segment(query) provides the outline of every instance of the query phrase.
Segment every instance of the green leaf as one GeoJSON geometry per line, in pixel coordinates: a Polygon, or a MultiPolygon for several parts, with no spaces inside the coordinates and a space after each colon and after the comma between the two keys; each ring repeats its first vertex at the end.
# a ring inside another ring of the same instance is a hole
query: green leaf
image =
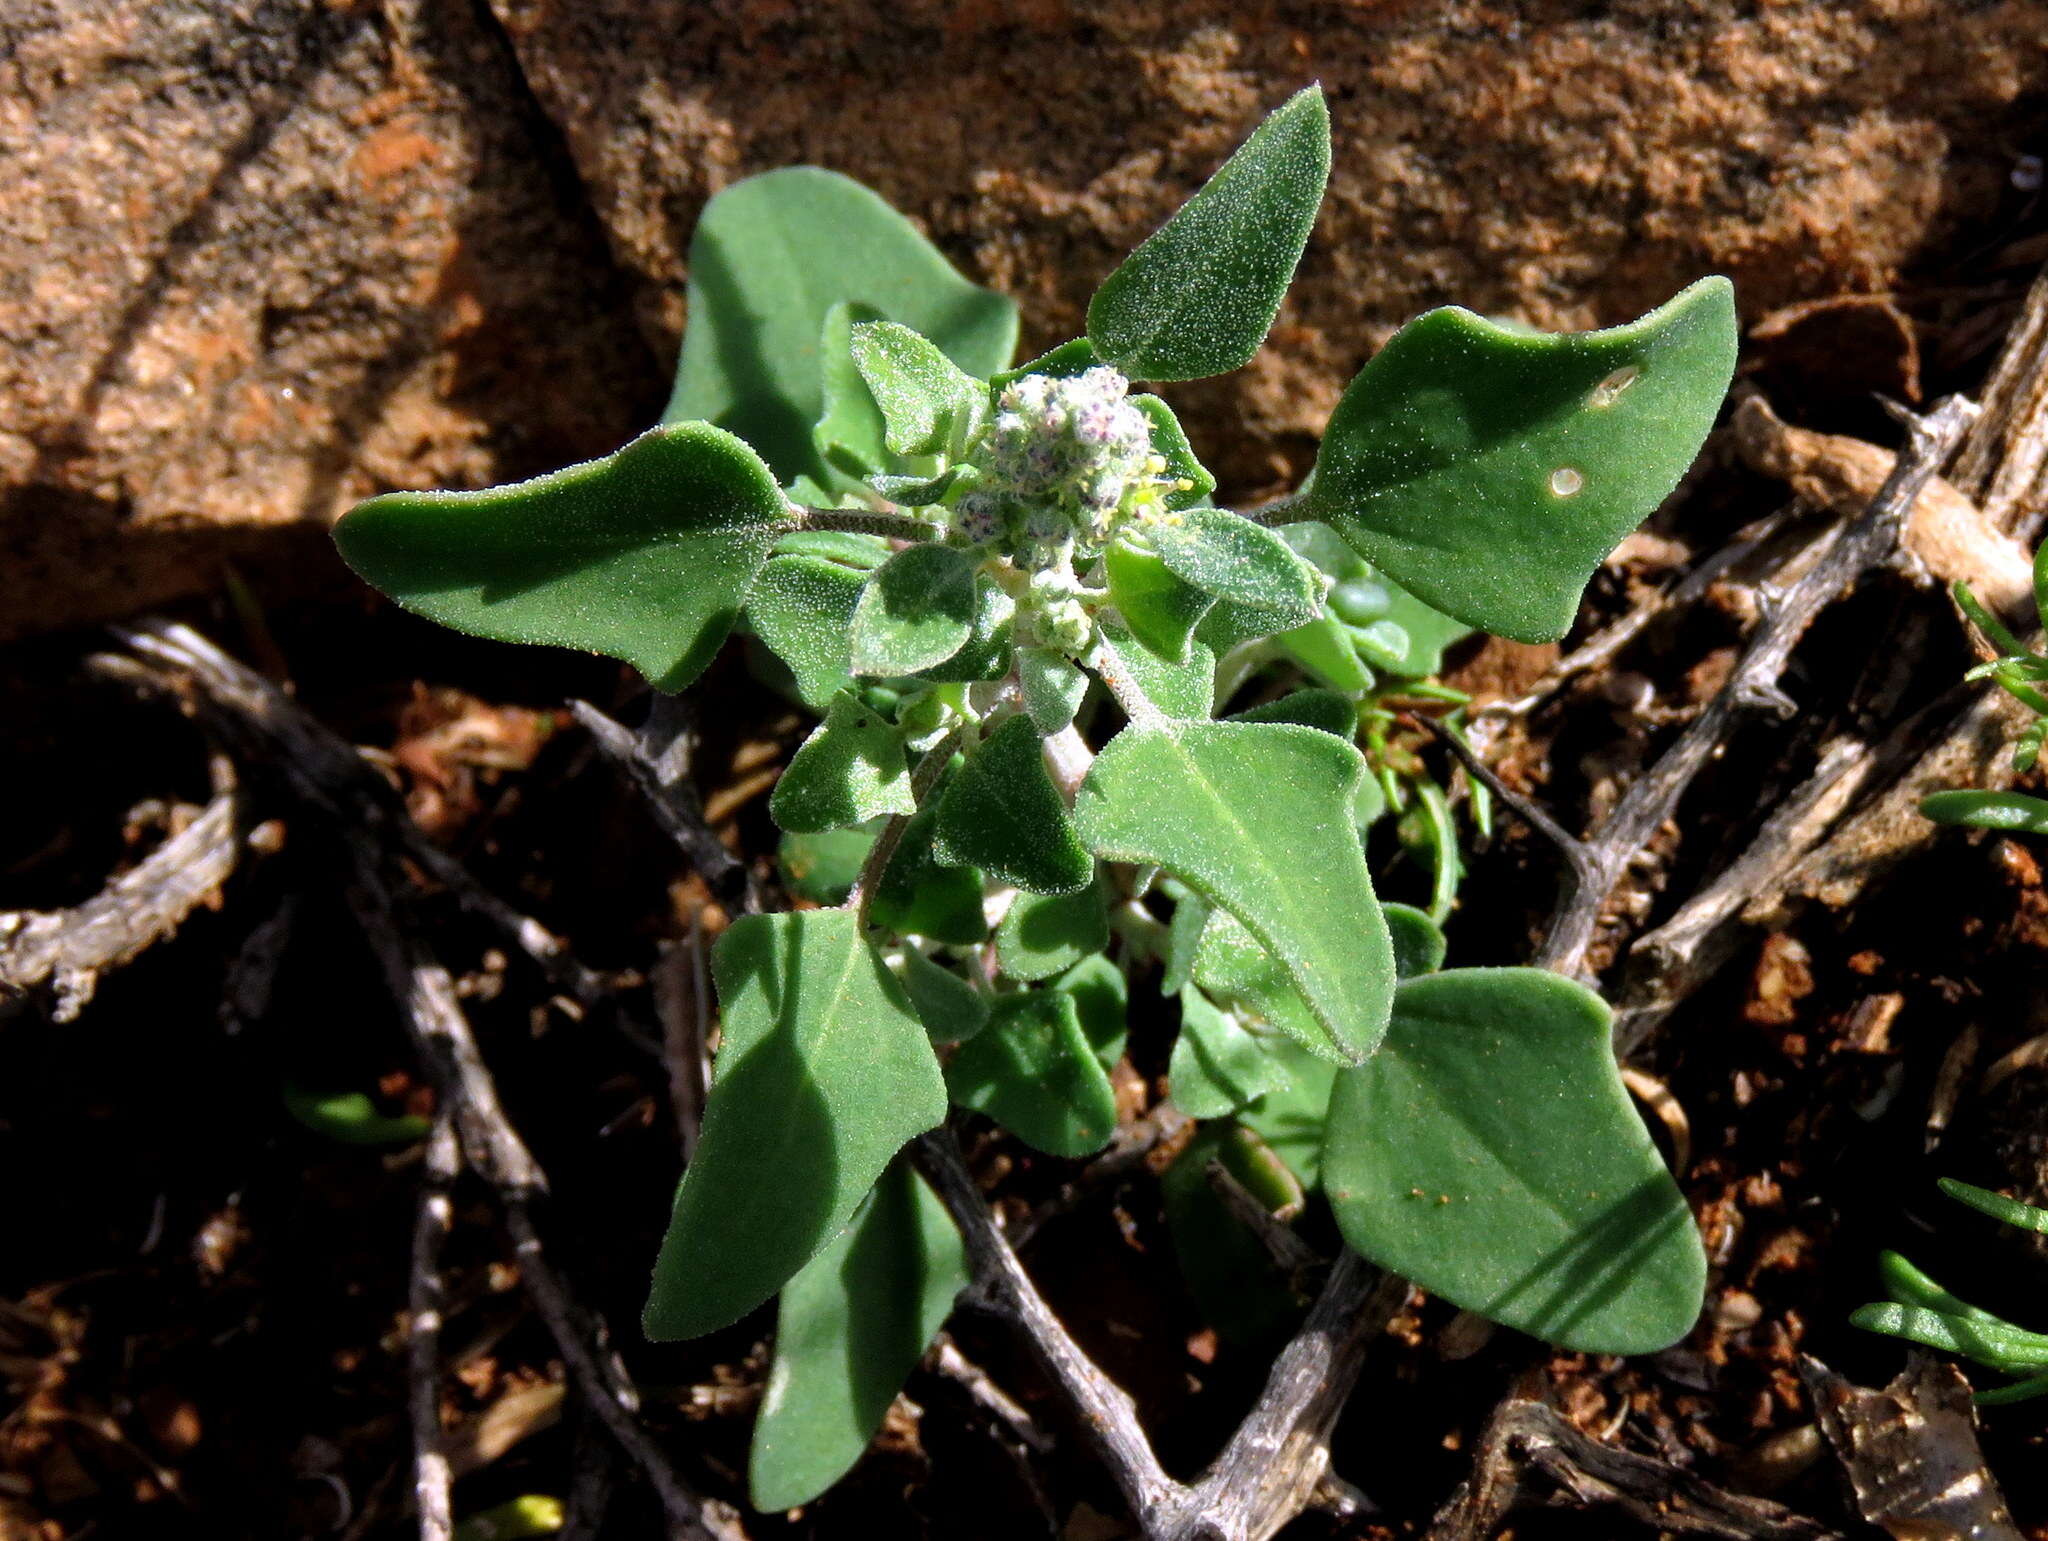
{"type": "Polygon", "coordinates": [[[809,555],[776,555],[766,563],[747,597],[746,615],[761,640],[791,668],[803,703],[815,710],[823,711],[838,693],[851,685],[849,629],[864,580],[862,574],[838,563],[809,555]]]}
{"type": "Polygon", "coordinates": [[[1030,647],[1017,650],[1016,665],[1024,711],[1042,735],[1050,736],[1059,733],[1072,723],[1087,693],[1089,678],[1061,653],[1048,648],[1030,647]]]}
{"type": "Polygon", "coordinates": [[[1982,1321],[1925,1309],[1888,1303],[1865,1305],[1852,1313],[1849,1320],[1855,1326],[1961,1355],[1997,1370],[2017,1374],[2048,1368],[2048,1335],[2036,1334],[2007,1324],[1982,1321]]]}
{"type": "Polygon", "coordinates": [[[1000,997],[993,1003],[989,1026],[962,1046],[944,1072],[954,1103],[985,1114],[1035,1148],[1056,1156],[1080,1159],[1107,1145],[1116,1128],[1115,1093],[1081,1025],[1073,996],[1053,989],[1000,997]]]}
{"type": "Polygon", "coordinates": [[[1363,628],[1359,643],[1362,652],[1373,649],[1369,656],[1375,665],[1403,678],[1422,678],[1442,672],[1444,650],[1452,644],[1470,635],[1473,628],[1431,607],[1388,580],[1373,579],[1385,588],[1391,603],[1387,615],[1363,628]],[[1398,631],[1401,642],[1397,645],[1391,633],[1398,631]]]}
{"type": "Polygon", "coordinates": [[[942,1078],[924,1029],[906,994],[861,935],[854,913],[838,910],[741,917],[720,937],[712,956],[723,1030],[698,1148],[678,1191],[643,1320],[649,1338],[667,1340],[698,1336],[735,1322],[777,1291],[842,1229],[890,1159],[906,1141],[944,1120],[946,1101],[942,1078]]]}
{"type": "Polygon", "coordinates": [[[1920,810],[1929,819],[1942,824],[1990,829],[2010,833],[2048,834],[2048,800],[2015,792],[1954,790],[1930,794],[1921,800],[1920,810]]]}
{"type": "Polygon", "coordinates": [[[510,486],[475,492],[391,493],[356,505],[333,532],[342,556],[359,575],[404,607],[460,631],[497,640],[581,648],[628,662],[660,690],[680,690],[702,671],[726,635],[789,509],[767,468],[741,440],[701,422],[652,429],[612,455],[510,486]]]}
{"type": "Polygon", "coordinates": [[[975,478],[974,468],[963,465],[954,465],[935,476],[882,474],[869,477],[869,485],[882,497],[907,507],[925,507],[938,504],[957,486],[971,486],[975,478]]]}
{"type": "Polygon", "coordinates": [[[1141,550],[1118,540],[1106,547],[1103,558],[1109,596],[1132,636],[1148,650],[1170,664],[1185,665],[1194,629],[1215,602],[1213,597],[1177,575],[1156,553],[1141,550]]]}
{"type": "Polygon", "coordinates": [[[969,1275],[960,1236],[943,1207],[905,1162],[897,1162],[884,1174],[854,1221],[784,1287],[780,1301],[773,1360],[753,1434],[749,1463],[749,1493],[755,1509],[774,1514],[809,1502],[837,1482],[863,1456],[897,1392],[942,1327],[969,1275]]]}
{"type": "Polygon", "coordinates": [[[1254,1023],[1275,1031],[1321,1055],[1327,1054],[1327,1037],[1283,964],[1227,910],[1210,913],[1197,945],[1193,976],[1205,991],[1231,1004],[1254,1023]]]}
{"type": "Polygon", "coordinates": [[[1304,1185],[1312,1187],[1320,1182],[1331,1094],[1339,1071],[1335,1065],[1284,1038],[1267,1041],[1267,1053],[1288,1073],[1285,1084],[1265,1094],[1238,1115],[1241,1122],[1255,1130],[1304,1185]]]}
{"type": "Polygon", "coordinates": [[[899,551],[865,581],[850,624],[850,657],[854,673],[877,676],[908,675],[944,662],[960,651],[972,636],[978,605],[973,564],[959,550],[926,542],[899,551]]]}
{"type": "Polygon", "coordinates": [[[1110,938],[1107,911],[1098,882],[1074,894],[1052,896],[1020,893],[997,928],[996,943],[998,959],[1003,972],[1015,980],[1034,981],[1051,978],[1106,947],[1110,938]]]}
{"type": "Polygon", "coordinates": [[[1371,1053],[1385,1030],[1394,976],[1391,943],[1351,823],[1351,807],[1365,764],[1355,747],[1313,729],[1278,724],[1177,723],[1165,728],[1134,725],[1118,735],[1099,756],[1079,792],[1074,816],[1082,839],[1100,858],[1157,864],[1236,916],[1286,967],[1322,1030],[1312,1048],[1351,1063],[1371,1053]]]}
{"type": "Polygon", "coordinates": [[[936,665],[916,671],[917,678],[939,683],[999,680],[1009,672],[1013,656],[1013,624],[1016,602],[985,574],[975,576],[975,600],[972,627],[967,641],[954,653],[936,665]]]}
{"type": "Polygon", "coordinates": [[[1323,1176],[1342,1234],[1359,1252],[1463,1308],[1573,1350],[1625,1354],[1660,1351],[1692,1329],[1703,1300],[1706,1257],[1690,1212],[1623,1088],[1609,1045],[1610,1014],[1599,998],[1577,983],[1536,968],[1489,968],[1428,975],[1400,985],[1386,1042],[1367,1064],[1339,1075],[1330,1108],[1323,1176]]]}
{"type": "Polygon", "coordinates": [[[1147,238],[1108,278],[1088,305],[1088,335],[1098,354],[1136,379],[1190,380],[1238,369],[1252,358],[1270,328],[1312,227],[1327,181],[1330,153],[1328,112],[1319,87],[1310,85],[1273,113],[1167,224],[1147,238]]]}
{"type": "Polygon", "coordinates": [[[1314,619],[1320,608],[1321,585],[1314,570],[1274,533],[1226,509],[1198,508],[1187,511],[1180,524],[1154,526],[1150,534],[1162,560],[1176,575],[1203,592],[1232,603],[1269,612],[1280,621],[1275,630],[1288,630],[1314,619]]]}
{"type": "Polygon", "coordinates": [[[869,322],[853,326],[851,344],[853,360],[884,418],[886,447],[897,455],[920,456],[944,453],[954,440],[957,425],[962,443],[972,436],[987,405],[987,385],[967,375],[930,341],[909,328],[892,322],[869,322]]]}
{"type": "Polygon", "coordinates": [[[1286,1070],[1265,1054],[1263,1045],[1231,1016],[1217,1008],[1199,992],[1188,988],[1180,993],[1181,1026],[1169,1061],[1169,1097],[1180,1109],[1196,1119],[1226,1117],[1286,1083],[1286,1070]]]}
{"type": "Polygon", "coordinates": [[[1068,811],[1045,766],[1038,730],[1027,716],[1017,715],[1005,719],[952,777],[938,803],[933,852],[939,861],[956,866],[979,866],[999,881],[1042,894],[1078,893],[1092,882],[1095,864],[1075,833],[1068,811]]]}
{"type": "Polygon", "coordinates": [[[846,692],[833,699],[826,718],[797,751],[770,796],[770,814],[780,828],[795,833],[814,833],[861,824],[879,815],[912,813],[916,810],[901,734],[885,716],[846,692]]]}
{"type": "Polygon", "coordinates": [[[818,346],[829,309],[841,301],[906,325],[930,339],[969,375],[983,377],[1006,367],[1014,351],[1018,315],[1013,301],[966,281],[911,224],[868,189],[846,177],[813,166],[772,171],[728,186],[706,204],[689,255],[688,320],[674,391],[663,420],[707,419],[728,428],[756,446],[784,483],[806,473],[826,486],[833,482],[810,436],[824,405],[818,346]]]}
{"type": "Polygon", "coordinates": [[[1051,987],[1072,996],[1085,1035],[1105,1070],[1112,1069],[1123,1056],[1127,1041],[1128,986],[1122,972],[1106,957],[1099,953],[1082,961],[1054,978],[1051,987]]]}
{"type": "MultiPolygon", "coordinates": [[[[1352,629],[1326,615],[1272,638],[1278,649],[1314,678],[1335,691],[1357,694],[1371,689],[1376,679],[1371,670],[1362,662],[1352,629]]],[[[1247,618],[1265,613],[1240,611],[1247,618]]]]}
{"type": "Polygon", "coordinates": [[[824,907],[838,906],[846,901],[880,829],[880,820],[862,828],[827,831],[815,834],[784,834],[778,846],[778,865],[784,882],[792,894],[824,907]]]}
{"type": "Polygon", "coordinates": [[[1358,728],[1358,709],[1355,702],[1337,691],[1325,689],[1304,689],[1253,707],[1229,717],[1227,721],[1292,723],[1318,729],[1350,743],[1358,728]]]}
{"type": "MultiPolygon", "coordinates": [[[[817,344],[822,407],[810,437],[824,464],[839,472],[849,482],[857,482],[884,470],[891,463],[884,441],[884,418],[853,357],[853,342],[855,325],[882,319],[874,307],[841,301],[827,308],[817,344]]],[[[828,505],[833,500],[828,493],[821,501],[828,505]]],[[[828,479],[826,487],[839,485],[828,479]]]]}
{"type": "Polygon", "coordinates": [[[970,946],[987,939],[988,932],[983,909],[984,876],[976,869],[941,865],[934,858],[932,849],[938,802],[935,795],[910,820],[897,850],[878,881],[870,911],[874,923],[903,935],[915,935],[952,946],[970,946]]]}
{"type": "MultiPolygon", "coordinates": [[[[893,552],[888,542],[880,537],[848,531],[799,529],[780,535],[772,549],[775,556],[792,555],[816,558],[855,568],[864,573],[879,567],[893,552]]],[[[791,496],[799,501],[797,488],[791,487],[791,496]]]]}
{"type": "Polygon", "coordinates": [[[1952,1179],[1938,1179],[1938,1185],[1944,1194],[2009,1226],[2039,1234],[2048,1234],[2048,1210],[2029,1205],[1989,1190],[1952,1179]]]}
{"type": "Polygon", "coordinates": [[[1140,394],[1128,398],[1131,404],[1144,414],[1151,424],[1152,449],[1166,462],[1166,476],[1175,482],[1187,482],[1185,487],[1175,486],[1164,493],[1163,501],[1168,510],[1181,511],[1200,505],[1212,495],[1216,487],[1215,478],[1195,455],[1182,426],[1168,404],[1156,395],[1140,394]]]}
{"type": "Polygon", "coordinates": [[[371,1146],[413,1143],[426,1137],[432,1128],[431,1120],[415,1114],[386,1115],[367,1094],[359,1091],[317,1092],[287,1081],[281,1089],[285,1108],[294,1120],[313,1132],[345,1144],[371,1146]]]}
{"type": "MultiPolygon", "coordinates": [[[[1204,1125],[1161,1177],[1161,1194],[1180,1273],[1205,1318],[1226,1341],[1261,1348],[1285,1336],[1297,1326],[1306,1307],[1261,1241],[1222,1201],[1206,1176],[1209,1162],[1217,1161],[1248,1190],[1277,1210],[1292,1174],[1252,1131],[1230,1123],[1204,1125]]],[[[1299,1184],[1293,1185],[1293,1202],[1300,1202],[1299,1184]]]]}
{"type": "Polygon", "coordinates": [[[1879,1272],[1887,1293],[1897,1304],[1942,1313],[1973,1322],[2005,1326],[2012,1325],[1994,1314],[1972,1306],[1955,1296],[1897,1252],[1888,1250],[1879,1253],[1879,1272]]]}
{"type": "Polygon", "coordinates": [[[465,1517],[454,1529],[452,1541],[524,1541],[528,1538],[552,1536],[563,1530],[566,1524],[567,1510],[562,1502],[550,1495],[527,1494],[465,1517]]]}
{"type": "Polygon", "coordinates": [[[1168,928],[1160,985],[1161,995],[1176,995],[1194,979],[1199,945],[1211,912],[1210,905],[1182,885],[1175,884],[1180,890],[1168,928]]]}
{"type": "Polygon", "coordinates": [[[1102,633],[1115,645],[1127,671],[1142,693],[1168,717],[1187,720],[1207,720],[1213,709],[1216,654],[1200,642],[1190,642],[1185,664],[1170,663],[1136,641],[1127,630],[1108,618],[1100,621],[1102,633]]]}
{"type": "Polygon", "coordinates": [[[1305,515],[1333,526],[1375,565],[1427,604],[1487,631],[1527,642],[1554,640],[1570,628],[1586,581],[1615,545],[1675,488],[1716,418],[1736,361],[1736,325],[1731,286],[1710,277],[1634,323],[1604,331],[1551,336],[1497,325],[1461,308],[1437,309],[1410,323],[1357,375],[1332,416],[1302,509],[1305,515]]]}
{"type": "Polygon", "coordinates": [[[903,949],[901,980],[932,1042],[940,1044],[958,1043],[972,1037],[986,1025],[989,1011],[988,998],[967,981],[913,947],[903,949]]]}
{"type": "Polygon", "coordinates": [[[1389,902],[1382,907],[1392,939],[1398,979],[1405,980],[1436,972],[1441,968],[1447,954],[1447,941],[1442,931],[1426,912],[1404,904],[1389,902]]]}
{"type": "Polygon", "coordinates": [[[995,371],[989,378],[992,395],[997,394],[1006,386],[1028,375],[1040,374],[1055,378],[1071,378],[1102,362],[1097,356],[1089,339],[1084,336],[1061,344],[1031,360],[1011,368],[995,371]]]}

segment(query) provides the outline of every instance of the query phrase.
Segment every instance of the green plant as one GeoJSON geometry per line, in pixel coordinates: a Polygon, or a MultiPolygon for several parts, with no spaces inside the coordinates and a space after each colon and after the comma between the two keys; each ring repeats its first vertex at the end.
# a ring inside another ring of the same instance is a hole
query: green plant
{"type": "Polygon", "coordinates": [[[961,1105],[1047,1153],[1081,1158],[1111,1140],[1131,978],[1153,964],[1180,1013],[1170,1096],[1208,1124],[1167,1191],[1189,1278],[1219,1299],[1259,1266],[1195,1175],[1212,1156],[1285,1215],[1318,1191],[1349,1245],[1460,1305],[1562,1344],[1606,1353],[1661,1349],[1691,1328],[1702,1298],[1705,1259],[1684,1202],[1618,1080],[1603,1002],[1578,982],[1526,967],[1440,971],[1458,858],[1448,799],[1399,730],[1404,703],[1458,704],[1424,679],[1468,626],[1530,641],[1561,636],[1596,565],[1677,483],[1713,422],[1734,366],[1731,288],[1707,278],[1631,325],[1555,337],[1439,309],[1404,327],[1344,393],[1305,488],[1253,513],[1225,510],[1169,405],[1128,382],[1187,380],[1243,366],[1265,338],[1316,217],[1329,164],[1327,111],[1313,87],[1290,100],[1093,297],[1085,336],[1014,368],[1015,308],[966,282],[873,194],[813,167],[764,174],[714,198],[692,244],[689,325],[669,419],[608,458],[483,493],[391,493],[353,509],[336,533],[348,562],[405,607],[479,636],[580,647],[626,660],[663,691],[685,688],[737,627],[763,677],[820,716],[772,797],[791,891],[829,909],[741,917],[715,948],[723,1037],[697,1155],[683,1178],[644,1320],[660,1339],[714,1331],[781,1293],[777,1356],[754,1447],[753,1496],[768,1509],[806,1501],[855,1461],[966,1277],[958,1236],[900,1149],[961,1105]],[[1430,873],[1429,912],[1380,902],[1363,833],[1387,813],[1430,873]]]}
{"type": "MultiPolygon", "coordinates": [[[[1880,1277],[1890,1301],[1862,1306],[1850,1318],[1858,1327],[1962,1355],[2009,1378],[2010,1384],[1975,1394],[1979,1405],[2002,1405],[2048,1394],[2048,1335],[2028,1331],[1956,1297],[1896,1252],[1886,1251],[1880,1256],[1880,1277]]],[[[2048,1235],[2048,1211],[1954,1180],[1942,1179],[1938,1186],[1949,1196],[2012,1227],[2048,1235]]]]}
{"type": "MultiPolygon", "coordinates": [[[[1991,679],[2036,715],[2014,745],[2014,767],[2023,774],[2035,767],[2048,726],[2048,661],[2026,645],[1980,602],[1967,585],[1957,581],[1950,592],[1959,608],[1997,655],[1967,672],[1966,679],[1991,679]]],[[[2048,833],[2048,800],[2018,792],[1957,789],[1930,794],[1921,801],[1922,813],[1939,823],[2019,833],[2048,833]]],[[[2048,547],[2041,548],[2034,558],[2034,581],[2037,618],[2048,624],[2048,547]]]]}

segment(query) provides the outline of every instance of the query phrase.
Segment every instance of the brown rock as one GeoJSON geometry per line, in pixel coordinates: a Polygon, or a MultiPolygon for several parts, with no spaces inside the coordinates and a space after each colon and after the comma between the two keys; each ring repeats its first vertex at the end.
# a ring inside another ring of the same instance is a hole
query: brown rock
{"type": "Polygon", "coordinates": [[[1635,315],[1702,271],[1729,272],[1752,316],[1819,296],[1886,290],[1909,263],[2000,210],[2015,147],[2040,123],[2048,68],[2048,0],[1858,0],[1858,4],[1404,0],[491,0],[491,9],[414,0],[15,0],[0,23],[0,147],[9,169],[0,283],[0,636],[116,614],[214,583],[223,557],[275,553],[280,528],[316,529],[357,496],[384,487],[482,485],[611,449],[653,415],[681,327],[687,238],[708,195],[745,173],[808,160],[859,176],[918,219],[967,272],[1023,301],[1030,344],[1072,335],[1095,283],[1225,156],[1264,111],[1313,78],[1329,89],[1338,140],[1332,193],[1274,340],[1249,371],[1174,392],[1233,497],[1296,478],[1344,381],[1399,321],[1443,301],[1563,327],[1635,315]]]}
{"type": "Polygon", "coordinates": [[[1589,326],[1632,317],[1708,270],[1729,273],[1752,316],[1811,297],[1888,288],[1915,253],[1997,208],[2048,69],[2048,3],[2026,0],[1958,7],[1953,0],[1866,0],[1844,5],[1633,0],[1612,4],[1390,0],[833,0],[493,0],[542,102],[560,123],[623,261],[644,281],[640,316],[662,352],[679,338],[687,238],[706,197],[739,175],[812,161],[863,179],[920,222],[968,271],[1025,302],[1027,343],[1051,344],[1077,332],[1092,287],[1288,92],[1319,78],[1330,95],[1336,143],[1330,196],[1274,341],[1244,375],[1175,391],[1232,493],[1297,476],[1344,381],[1396,324],[1448,301],[1546,326],[1589,326]]]}
{"type": "Polygon", "coordinates": [[[323,525],[355,498],[387,486],[479,485],[609,450],[655,409],[660,373],[621,310],[615,274],[500,34],[461,4],[291,4],[278,0],[16,0],[0,24],[0,153],[8,168],[0,270],[0,637],[119,614],[216,583],[222,559],[274,552],[280,528],[323,525]]]}

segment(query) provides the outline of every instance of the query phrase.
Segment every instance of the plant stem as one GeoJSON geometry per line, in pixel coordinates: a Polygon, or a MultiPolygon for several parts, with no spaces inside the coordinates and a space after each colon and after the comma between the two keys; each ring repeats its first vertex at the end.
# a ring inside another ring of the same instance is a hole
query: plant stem
{"type": "Polygon", "coordinates": [[[1131,674],[1123,656],[1116,646],[1105,637],[1099,637],[1084,663],[1100,678],[1135,727],[1151,728],[1163,725],[1167,719],[1165,713],[1149,699],[1131,674]]]}
{"type": "MultiPolygon", "coordinates": [[[[870,850],[842,907],[853,910],[863,931],[867,927],[874,894],[890,861],[899,847],[912,814],[894,814],[888,819],[870,850]]],[[[956,751],[963,729],[957,725],[936,745],[922,757],[912,774],[911,791],[914,806],[921,807],[956,751]]]]}
{"type": "Polygon", "coordinates": [[[791,504],[791,519],[787,527],[790,531],[832,531],[867,534],[910,541],[931,541],[944,532],[940,524],[898,511],[876,511],[852,509],[827,509],[791,504]]]}

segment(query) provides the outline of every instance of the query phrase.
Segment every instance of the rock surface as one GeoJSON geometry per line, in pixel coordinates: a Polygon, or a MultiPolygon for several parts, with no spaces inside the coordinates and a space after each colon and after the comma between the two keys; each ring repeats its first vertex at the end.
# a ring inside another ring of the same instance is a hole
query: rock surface
{"type": "Polygon", "coordinates": [[[807,160],[858,176],[916,218],[968,273],[1024,301],[1028,344],[1070,336],[1094,285],[1275,103],[1312,78],[1329,91],[1337,139],[1331,195],[1273,341],[1249,371],[1174,393],[1229,493],[1264,488],[1298,475],[1342,383],[1398,323],[1449,301],[1550,326],[1600,325],[1639,313],[1703,270],[1729,273],[1749,315],[1837,292],[1876,292],[2012,212],[2015,161],[2048,116],[2048,0],[1860,0],[1857,4],[1358,0],[493,0],[481,6],[224,0],[18,0],[0,26],[0,126],[17,212],[0,233],[0,636],[106,616],[214,584],[222,557],[271,549],[277,528],[318,524],[380,486],[478,485],[608,450],[653,416],[681,326],[688,235],[707,196],[740,175],[807,160]]]}

